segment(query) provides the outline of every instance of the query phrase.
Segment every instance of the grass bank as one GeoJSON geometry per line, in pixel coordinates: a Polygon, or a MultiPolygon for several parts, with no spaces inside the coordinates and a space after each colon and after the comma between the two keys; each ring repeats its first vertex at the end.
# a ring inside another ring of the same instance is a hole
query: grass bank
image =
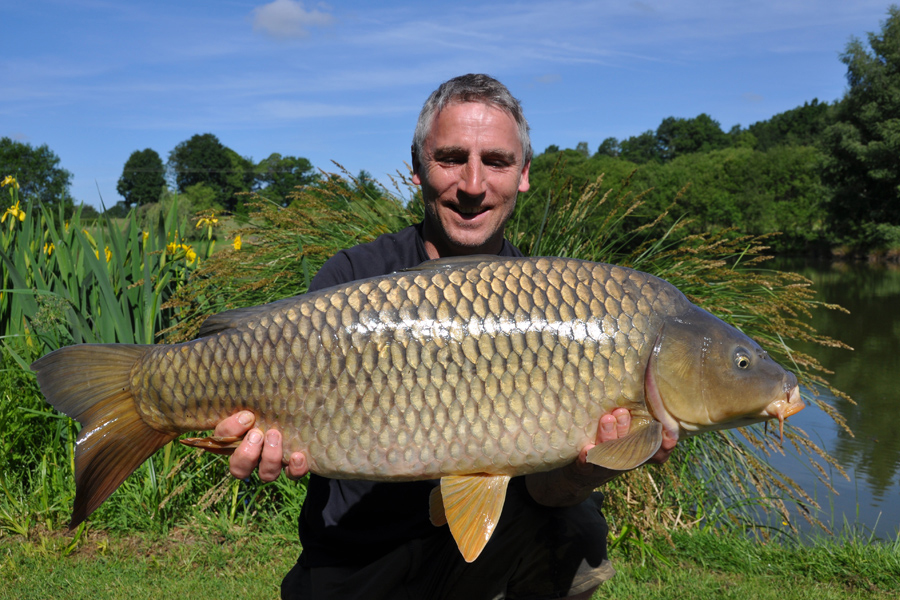
{"type": "MultiPolygon", "coordinates": [[[[193,526],[157,533],[115,534],[99,531],[88,531],[72,548],[72,535],[37,529],[28,537],[8,536],[0,539],[0,599],[33,599],[55,597],[106,599],[127,597],[133,599],[188,596],[277,599],[281,578],[295,562],[299,547],[293,534],[262,531],[256,528],[193,526]]],[[[638,599],[770,598],[779,600],[849,598],[886,599],[900,596],[900,541],[878,544],[862,538],[823,538],[813,545],[752,541],[736,535],[696,531],[674,533],[671,542],[660,540],[647,545],[618,548],[612,555],[618,574],[595,594],[595,598],[638,599]]]]}

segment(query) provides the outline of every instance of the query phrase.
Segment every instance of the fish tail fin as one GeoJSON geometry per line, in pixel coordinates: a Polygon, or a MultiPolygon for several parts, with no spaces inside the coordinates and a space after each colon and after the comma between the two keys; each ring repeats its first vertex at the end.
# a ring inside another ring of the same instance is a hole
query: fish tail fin
{"type": "Polygon", "coordinates": [[[131,373],[134,365],[152,346],[117,344],[84,344],[58,349],[31,364],[41,390],[48,402],[58,410],[83,425],[76,441],[75,458],[76,493],[70,529],[79,525],[139,466],[157,450],[176,437],[179,433],[159,431],[149,426],[138,413],[131,390],[131,373]]]}

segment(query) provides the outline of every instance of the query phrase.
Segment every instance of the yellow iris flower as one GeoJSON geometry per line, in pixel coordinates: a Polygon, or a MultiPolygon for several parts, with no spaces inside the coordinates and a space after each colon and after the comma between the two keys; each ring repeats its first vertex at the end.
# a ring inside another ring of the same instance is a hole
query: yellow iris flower
{"type": "Polygon", "coordinates": [[[185,253],[185,260],[189,263],[194,263],[197,259],[197,254],[191,246],[186,244],[181,244],[173,242],[167,245],[166,249],[168,254],[176,254],[179,250],[183,250],[185,253]]]}
{"type": "Polygon", "coordinates": [[[199,218],[195,228],[200,228],[203,226],[212,227],[218,224],[218,219],[213,216],[208,217],[203,217],[199,218]]]}
{"type": "Polygon", "coordinates": [[[4,187],[7,185],[13,185],[17,191],[20,187],[15,177],[8,175],[0,183],[0,187],[4,187]]]}
{"type": "Polygon", "coordinates": [[[240,235],[236,235],[234,239],[233,246],[235,250],[240,250],[242,245],[241,237],[240,235]]]}
{"type": "Polygon", "coordinates": [[[18,200],[14,205],[8,208],[0,219],[0,223],[4,223],[8,216],[12,216],[14,218],[18,218],[21,223],[25,220],[25,212],[21,210],[18,200]]]}

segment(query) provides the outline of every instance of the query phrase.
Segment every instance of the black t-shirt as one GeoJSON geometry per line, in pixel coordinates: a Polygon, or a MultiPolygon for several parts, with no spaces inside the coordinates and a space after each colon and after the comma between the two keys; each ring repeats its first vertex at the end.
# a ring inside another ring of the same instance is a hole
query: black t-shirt
{"type": "MultiPolygon", "coordinates": [[[[429,495],[438,480],[392,483],[352,480],[334,480],[311,474],[308,490],[299,521],[300,539],[303,549],[299,562],[306,567],[367,564],[411,539],[432,534],[435,530],[428,517],[429,495]]],[[[382,235],[372,242],[340,251],[326,262],[311,283],[309,291],[315,291],[361,279],[379,276],[416,266],[428,260],[422,235],[422,223],[394,233],[382,235]]],[[[519,250],[505,240],[498,256],[511,257],[524,256],[519,250]]]]}

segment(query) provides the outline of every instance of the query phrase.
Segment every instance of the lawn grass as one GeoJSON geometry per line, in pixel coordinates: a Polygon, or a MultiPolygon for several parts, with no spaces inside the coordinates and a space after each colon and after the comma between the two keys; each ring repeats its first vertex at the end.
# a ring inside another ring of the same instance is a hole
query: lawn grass
{"type": "Polygon", "coordinates": [[[734,599],[823,600],[853,598],[894,599],[900,597],[900,539],[892,543],[870,541],[861,537],[832,538],[823,536],[808,544],[761,542],[730,534],[723,535],[696,531],[674,533],[671,545],[661,540],[651,545],[652,549],[664,558],[668,565],[658,560],[645,563],[633,548],[630,557],[616,559],[617,575],[601,587],[594,598],[689,599],[734,599]]]}
{"type": "Polygon", "coordinates": [[[265,534],[233,528],[227,531],[193,528],[172,530],[164,535],[157,533],[109,534],[105,532],[91,532],[82,537],[75,549],[66,555],[73,535],[66,532],[36,532],[27,538],[11,537],[0,539],[0,599],[19,600],[57,598],[110,600],[124,598],[129,600],[171,598],[278,598],[281,579],[299,556],[299,544],[284,534],[265,534]]]}
{"type": "MultiPolygon", "coordinates": [[[[92,531],[85,534],[67,555],[73,535],[63,532],[33,531],[28,537],[6,536],[0,539],[0,599],[76,598],[109,599],[126,597],[130,600],[194,596],[213,598],[278,598],[280,579],[295,562],[299,548],[294,534],[235,527],[190,526],[161,533],[123,534],[92,531]]],[[[632,546],[617,550],[612,557],[619,573],[601,587],[594,598],[637,599],[808,599],[823,600],[843,598],[889,599],[900,597],[900,543],[871,542],[861,538],[839,539],[823,537],[811,545],[761,543],[731,534],[724,535],[694,531],[674,534],[670,543],[662,539],[651,544],[652,552],[641,555],[640,547],[632,546]]]]}

